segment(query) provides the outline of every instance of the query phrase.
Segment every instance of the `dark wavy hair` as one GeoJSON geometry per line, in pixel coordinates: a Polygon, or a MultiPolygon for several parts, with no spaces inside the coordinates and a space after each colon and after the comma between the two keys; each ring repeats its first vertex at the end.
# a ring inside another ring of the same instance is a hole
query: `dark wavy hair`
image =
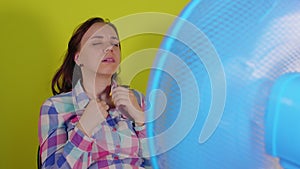
{"type": "MultiPolygon", "coordinates": [[[[98,17],[94,17],[87,20],[83,23],[78,26],[73,33],[72,37],[70,39],[63,63],[57,71],[52,80],[52,85],[51,87],[53,95],[56,95],[61,93],[68,92],[72,90],[72,86],[82,77],[80,68],[75,64],[74,58],[75,54],[80,50],[80,44],[81,40],[84,35],[93,24],[98,23],[105,23],[109,25],[114,29],[118,36],[118,32],[115,26],[106,19],[106,20],[103,19],[98,17]]],[[[116,76],[115,74],[114,77],[116,76]]]]}

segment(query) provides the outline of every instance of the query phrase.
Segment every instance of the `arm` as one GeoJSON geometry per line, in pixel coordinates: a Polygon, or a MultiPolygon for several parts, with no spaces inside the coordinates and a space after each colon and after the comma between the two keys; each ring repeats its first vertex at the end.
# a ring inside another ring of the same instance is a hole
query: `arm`
{"type": "Polygon", "coordinates": [[[133,120],[135,125],[134,129],[138,138],[140,143],[139,150],[139,156],[144,159],[146,165],[149,162],[147,158],[149,157],[149,153],[147,139],[146,135],[145,114],[145,97],[139,92],[135,90],[130,90],[126,88],[122,87],[116,87],[115,89],[114,87],[112,94],[112,98],[116,106],[117,107],[121,106],[128,114],[132,120],[133,120]]]}
{"type": "Polygon", "coordinates": [[[67,131],[67,127],[64,120],[73,115],[75,115],[69,112],[58,113],[52,102],[48,99],[41,107],[39,123],[39,139],[41,150],[40,148],[40,153],[42,161],[42,168],[86,168],[89,164],[90,158],[89,153],[91,149],[93,141],[74,125],[74,128],[72,128],[67,131]]]}
{"type": "MultiPolygon", "coordinates": [[[[139,153],[142,158],[143,156],[144,161],[143,166],[147,168],[151,168],[151,166],[149,156],[149,149],[147,141],[146,126],[145,124],[141,125],[136,123],[134,128],[139,139],[140,143],[140,148],[139,153]]],[[[144,113],[145,113],[146,107],[146,103],[144,95],[139,92],[138,92],[134,90],[133,91],[139,105],[144,113]]]]}

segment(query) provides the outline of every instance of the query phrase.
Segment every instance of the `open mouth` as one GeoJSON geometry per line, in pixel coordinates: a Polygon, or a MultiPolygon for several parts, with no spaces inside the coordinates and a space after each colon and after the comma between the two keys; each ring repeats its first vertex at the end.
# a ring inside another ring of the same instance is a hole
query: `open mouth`
{"type": "Polygon", "coordinates": [[[113,58],[105,58],[101,61],[103,62],[110,63],[114,63],[115,61],[115,59],[113,58]]]}

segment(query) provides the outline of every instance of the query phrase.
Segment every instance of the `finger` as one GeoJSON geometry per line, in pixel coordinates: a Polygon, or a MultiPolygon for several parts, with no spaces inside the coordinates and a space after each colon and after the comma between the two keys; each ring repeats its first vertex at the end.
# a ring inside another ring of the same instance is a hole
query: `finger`
{"type": "Polygon", "coordinates": [[[115,102],[114,102],[117,107],[119,106],[123,106],[122,105],[127,107],[130,106],[131,103],[130,103],[128,99],[121,98],[117,98],[119,99],[115,100],[115,102]]]}
{"type": "Polygon", "coordinates": [[[113,101],[120,99],[125,99],[130,100],[130,98],[129,94],[121,93],[117,93],[113,95],[112,98],[113,101]]]}
{"type": "Polygon", "coordinates": [[[106,104],[107,105],[103,105],[103,109],[106,111],[109,110],[109,106],[106,104]]]}
{"type": "Polygon", "coordinates": [[[113,91],[112,96],[112,98],[114,98],[120,95],[127,96],[129,98],[135,96],[133,92],[132,91],[125,88],[125,91],[124,89],[120,89],[113,91]]]}
{"type": "Polygon", "coordinates": [[[127,107],[137,107],[138,105],[139,104],[135,101],[133,101],[126,96],[126,97],[124,96],[122,97],[117,97],[114,101],[115,105],[118,106],[123,105],[127,107]]]}
{"type": "Polygon", "coordinates": [[[123,106],[122,105],[127,107],[130,108],[130,107],[133,108],[138,109],[141,107],[136,103],[138,102],[133,102],[131,101],[127,98],[119,98],[114,101],[114,102],[117,107],[119,106],[123,106]]]}
{"type": "Polygon", "coordinates": [[[97,102],[99,106],[103,106],[107,105],[105,101],[99,101],[101,102],[97,102]]]}
{"type": "Polygon", "coordinates": [[[120,92],[123,93],[121,92],[128,93],[130,90],[129,89],[124,87],[119,86],[115,88],[114,88],[112,92],[113,93],[111,94],[120,92]]]}
{"type": "Polygon", "coordinates": [[[106,111],[110,108],[109,107],[105,101],[99,101],[101,102],[97,102],[98,106],[100,109],[100,111],[106,111]]]}
{"type": "Polygon", "coordinates": [[[109,109],[109,106],[105,103],[100,106],[106,111],[109,109]]]}

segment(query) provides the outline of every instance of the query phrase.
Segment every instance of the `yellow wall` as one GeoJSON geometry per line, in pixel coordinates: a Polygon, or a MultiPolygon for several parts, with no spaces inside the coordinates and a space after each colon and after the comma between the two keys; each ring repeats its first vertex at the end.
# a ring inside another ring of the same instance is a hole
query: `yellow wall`
{"type": "MultiPolygon", "coordinates": [[[[1,115],[0,128],[1,132],[0,157],[0,169],[32,168],[36,168],[36,151],[38,143],[37,134],[37,125],[40,106],[45,99],[51,96],[50,83],[52,76],[62,61],[62,57],[66,49],[67,43],[75,27],[80,23],[86,19],[93,16],[98,16],[108,18],[112,21],[127,15],[143,12],[161,12],[178,15],[188,2],[188,0],[118,0],[109,1],[98,0],[74,1],[55,0],[49,1],[21,0],[17,1],[5,0],[0,2],[0,36],[1,40],[0,45],[1,65],[0,63],[1,81],[1,85],[0,89],[1,97],[1,115]]],[[[133,36],[125,39],[122,41],[123,57],[125,58],[135,52],[147,48],[158,48],[162,39],[162,35],[145,34],[133,36]]],[[[148,75],[149,71],[141,71],[129,84],[145,93],[148,75]]],[[[163,26],[158,24],[152,26],[157,27],[163,26]]],[[[171,24],[167,21],[164,26],[171,24]]],[[[126,79],[126,75],[121,76],[126,79]]],[[[143,25],[143,21],[139,24],[143,25]]],[[[121,72],[125,74],[125,70],[121,72]]]]}

